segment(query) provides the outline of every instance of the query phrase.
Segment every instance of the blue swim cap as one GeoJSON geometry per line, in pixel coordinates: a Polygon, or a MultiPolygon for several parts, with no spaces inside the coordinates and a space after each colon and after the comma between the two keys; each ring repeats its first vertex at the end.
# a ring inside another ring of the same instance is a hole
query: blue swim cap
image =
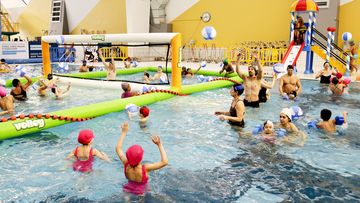
{"type": "Polygon", "coordinates": [[[244,88],[242,84],[234,84],[233,87],[234,91],[235,91],[239,94],[237,95],[241,95],[244,91],[244,88]]]}

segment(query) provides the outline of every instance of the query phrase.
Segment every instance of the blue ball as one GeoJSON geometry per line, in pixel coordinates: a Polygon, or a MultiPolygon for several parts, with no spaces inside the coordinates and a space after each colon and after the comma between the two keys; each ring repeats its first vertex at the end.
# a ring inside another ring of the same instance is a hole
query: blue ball
{"type": "Polygon", "coordinates": [[[216,32],[215,28],[214,28],[211,26],[207,26],[203,28],[202,31],[202,35],[205,40],[213,40],[216,36],[216,32]]]}
{"type": "Polygon", "coordinates": [[[344,32],[342,35],[342,39],[347,42],[348,41],[352,39],[352,34],[349,32],[344,32]]]}
{"type": "Polygon", "coordinates": [[[21,77],[25,76],[27,71],[25,67],[21,65],[20,65],[18,66],[17,66],[15,70],[20,76],[21,77]]]}

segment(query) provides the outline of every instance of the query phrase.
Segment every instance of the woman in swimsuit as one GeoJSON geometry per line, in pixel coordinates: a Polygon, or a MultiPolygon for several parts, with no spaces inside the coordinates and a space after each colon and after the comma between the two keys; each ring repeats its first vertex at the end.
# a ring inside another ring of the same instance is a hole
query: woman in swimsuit
{"type": "Polygon", "coordinates": [[[125,192],[132,193],[136,195],[142,195],[146,192],[148,179],[148,172],[162,168],[168,164],[167,156],[162,144],[159,136],[152,136],[153,143],[157,145],[160,151],[161,161],[155,163],[151,163],[143,164],[141,163],[143,156],[144,151],[141,146],[137,145],[133,145],[126,151],[126,155],[123,153],[122,148],[123,142],[125,138],[128,131],[128,123],[126,122],[121,126],[122,130],[121,135],[117,143],[116,149],[116,153],[117,153],[124,166],[124,173],[129,182],[125,184],[123,188],[125,192]]]}
{"type": "Polygon", "coordinates": [[[29,86],[31,85],[32,81],[28,76],[24,75],[24,77],[27,81],[28,82],[24,85],[22,85],[19,79],[13,79],[12,84],[14,88],[12,89],[10,94],[17,100],[22,101],[28,100],[27,99],[27,92],[26,92],[29,86]]]}
{"type": "Polygon", "coordinates": [[[323,69],[319,71],[315,77],[316,79],[320,77],[320,83],[326,84],[330,84],[331,80],[330,80],[332,75],[334,75],[337,73],[333,70],[332,70],[330,65],[329,62],[325,62],[323,65],[323,69]]]}
{"type": "Polygon", "coordinates": [[[218,116],[220,120],[228,120],[229,124],[241,127],[244,127],[245,123],[244,120],[245,108],[244,103],[240,98],[240,97],[244,91],[244,87],[240,84],[236,84],[231,88],[230,93],[233,98],[230,109],[228,112],[220,112],[218,111],[214,114],[218,116]]]}

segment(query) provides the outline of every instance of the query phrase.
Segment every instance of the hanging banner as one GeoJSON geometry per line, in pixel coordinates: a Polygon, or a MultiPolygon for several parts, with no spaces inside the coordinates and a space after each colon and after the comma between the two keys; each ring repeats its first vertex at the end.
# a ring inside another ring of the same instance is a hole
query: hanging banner
{"type": "Polygon", "coordinates": [[[17,41],[19,42],[11,41],[4,41],[0,42],[0,58],[9,59],[28,59],[29,57],[29,47],[28,42],[24,41],[17,41]]]}

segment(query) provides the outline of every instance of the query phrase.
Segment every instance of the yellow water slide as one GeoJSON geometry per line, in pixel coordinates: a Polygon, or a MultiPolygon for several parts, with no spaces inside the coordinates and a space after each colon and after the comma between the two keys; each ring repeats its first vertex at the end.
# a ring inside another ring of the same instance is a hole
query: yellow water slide
{"type": "MultiPolygon", "coordinates": [[[[344,66],[341,62],[337,60],[333,57],[332,58],[331,56],[329,61],[332,67],[334,67],[343,74],[344,74],[346,70],[346,66],[344,66]]],[[[320,47],[318,46],[312,46],[312,51],[318,55],[320,57],[325,60],[326,60],[326,51],[320,47]]]]}

